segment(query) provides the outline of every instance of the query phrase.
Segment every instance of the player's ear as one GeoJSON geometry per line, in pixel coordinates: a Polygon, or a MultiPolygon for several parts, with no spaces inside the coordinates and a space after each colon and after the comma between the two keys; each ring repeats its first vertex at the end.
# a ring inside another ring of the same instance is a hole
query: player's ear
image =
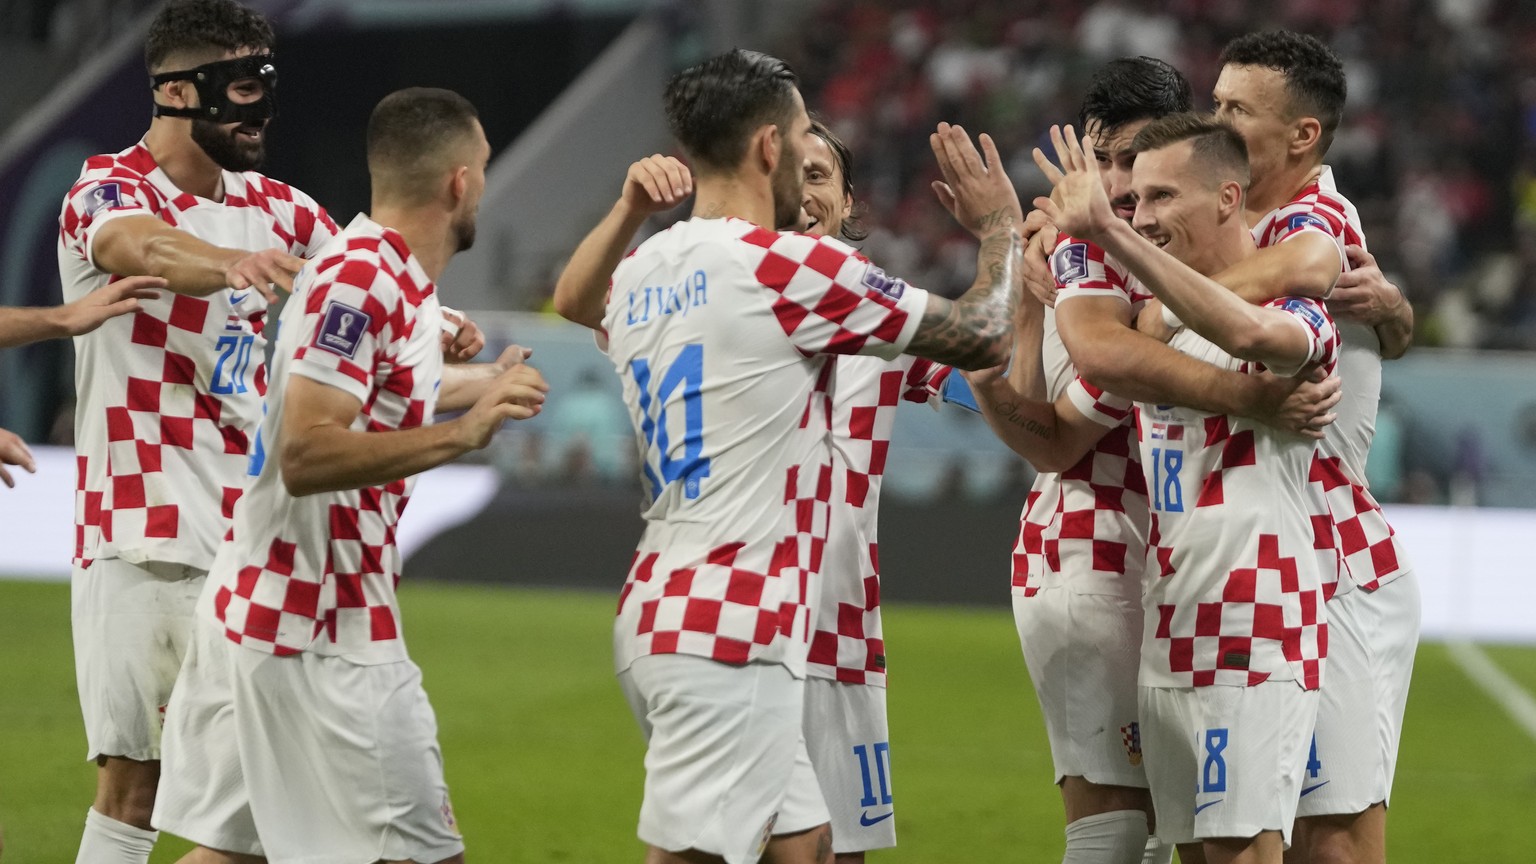
{"type": "Polygon", "coordinates": [[[195,85],[190,81],[184,80],[175,80],[164,83],[160,88],[166,105],[177,108],[198,107],[197,102],[195,85]]]}
{"type": "Polygon", "coordinates": [[[767,124],[759,128],[754,134],[752,152],[754,156],[766,173],[770,175],[775,171],[780,160],[783,156],[782,147],[782,132],[777,124],[767,124]]]}
{"type": "Polygon", "coordinates": [[[1291,134],[1290,153],[1299,155],[1318,145],[1321,135],[1321,124],[1315,117],[1301,117],[1293,124],[1291,134]]]}
{"type": "Polygon", "coordinates": [[[450,176],[449,187],[450,199],[455,208],[467,195],[469,166],[459,165],[454,168],[450,176]]]}
{"type": "Polygon", "coordinates": [[[1243,200],[1243,188],[1237,181],[1226,181],[1221,184],[1218,201],[1219,207],[1219,213],[1223,222],[1235,215],[1241,215],[1243,200]]]}

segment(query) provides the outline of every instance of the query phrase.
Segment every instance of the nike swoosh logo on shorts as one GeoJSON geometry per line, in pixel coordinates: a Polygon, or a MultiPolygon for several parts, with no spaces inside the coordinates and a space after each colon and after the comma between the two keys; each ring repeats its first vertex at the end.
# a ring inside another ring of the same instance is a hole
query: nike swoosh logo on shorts
{"type": "Polygon", "coordinates": [[[877,817],[871,818],[867,813],[862,813],[860,819],[860,825],[867,827],[872,826],[885,820],[891,818],[894,814],[893,810],[877,817]]]}
{"type": "Polygon", "coordinates": [[[1194,813],[1197,814],[1206,809],[1222,802],[1225,799],[1219,799],[1200,805],[1195,808],[1194,813]]]}
{"type": "Polygon", "coordinates": [[[1325,781],[1323,782],[1312,786],[1304,787],[1301,791],[1299,797],[1304,797],[1314,791],[1326,785],[1332,781],[1325,781]]]}

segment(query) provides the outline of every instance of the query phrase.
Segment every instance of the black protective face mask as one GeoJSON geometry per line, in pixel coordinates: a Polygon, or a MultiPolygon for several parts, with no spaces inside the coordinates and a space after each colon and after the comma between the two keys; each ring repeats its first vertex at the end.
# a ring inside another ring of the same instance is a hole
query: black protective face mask
{"type": "Polygon", "coordinates": [[[220,124],[261,122],[277,116],[276,90],[277,78],[274,54],[266,53],[212,62],[186,70],[166,72],[151,77],[152,90],[169,81],[188,80],[193,81],[199,96],[200,108],[178,108],[154,104],[154,116],[184,117],[209,121],[220,124]],[[263,95],[252,103],[236,103],[229,98],[229,89],[237,80],[260,79],[263,86],[263,95]]]}

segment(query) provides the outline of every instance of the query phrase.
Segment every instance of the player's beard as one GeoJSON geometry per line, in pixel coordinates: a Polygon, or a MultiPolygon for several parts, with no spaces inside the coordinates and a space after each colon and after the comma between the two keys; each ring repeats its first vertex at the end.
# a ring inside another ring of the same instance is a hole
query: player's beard
{"type": "Polygon", "coordinates": [[[779,162],[771,179],[774,203],[775,230],[795,229],[800,224],[804,187],[804,174],[799,151],[791,151],[786,142],[781,141],[779,162]]]}
{"type": "Polygon", "coordinates": [[[476,237],[477,217],[477,209],[457,217],[452,224],[456,247],[456,253],[468,250],[472,247],[476,237]]]}
{"type": "Polygon", "coordinates": [[[226,170],[234,172],[253,171],[264,162],[265,128],[261,140],[254,142],[245,141],[237,136],[238,126],[230,127],[203,119],[193,119],[191,130],[191,137],[216,165],[226,170]]]}

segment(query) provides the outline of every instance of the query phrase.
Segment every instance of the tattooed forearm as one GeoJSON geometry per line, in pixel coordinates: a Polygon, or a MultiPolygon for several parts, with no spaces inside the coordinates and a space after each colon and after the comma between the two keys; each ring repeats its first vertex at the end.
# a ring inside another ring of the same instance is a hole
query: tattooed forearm
{"type": "Polygon", "coordinates": [[[977,226],[977,233],[984,236],[995,229],[1011,225],[1014,221],[1014,214],[1011,208],[1004,207],[990,212],[980,217],[977,226]]]}
{"type": "Polygon", "coordinates": [[[1011,349],[1012,318],[1021,294],[1020,237],[1010,229],[994,231],[983,239],[978,257],[978,276],[968,291],[955,302],[931,295],[927,309],[909,349],[910,353],[968,370],[981,369],[1006,363],[1011,349]]]}
{"type": "Polygon", "coordinates": [[[1052,440],[1055,436],[1055,429],[1026,416],[1022,411],[1019,403],[1008,401],[1003,401],[996,404],[996,416],[1016,427],[1043,440],[1052,440]]]}

